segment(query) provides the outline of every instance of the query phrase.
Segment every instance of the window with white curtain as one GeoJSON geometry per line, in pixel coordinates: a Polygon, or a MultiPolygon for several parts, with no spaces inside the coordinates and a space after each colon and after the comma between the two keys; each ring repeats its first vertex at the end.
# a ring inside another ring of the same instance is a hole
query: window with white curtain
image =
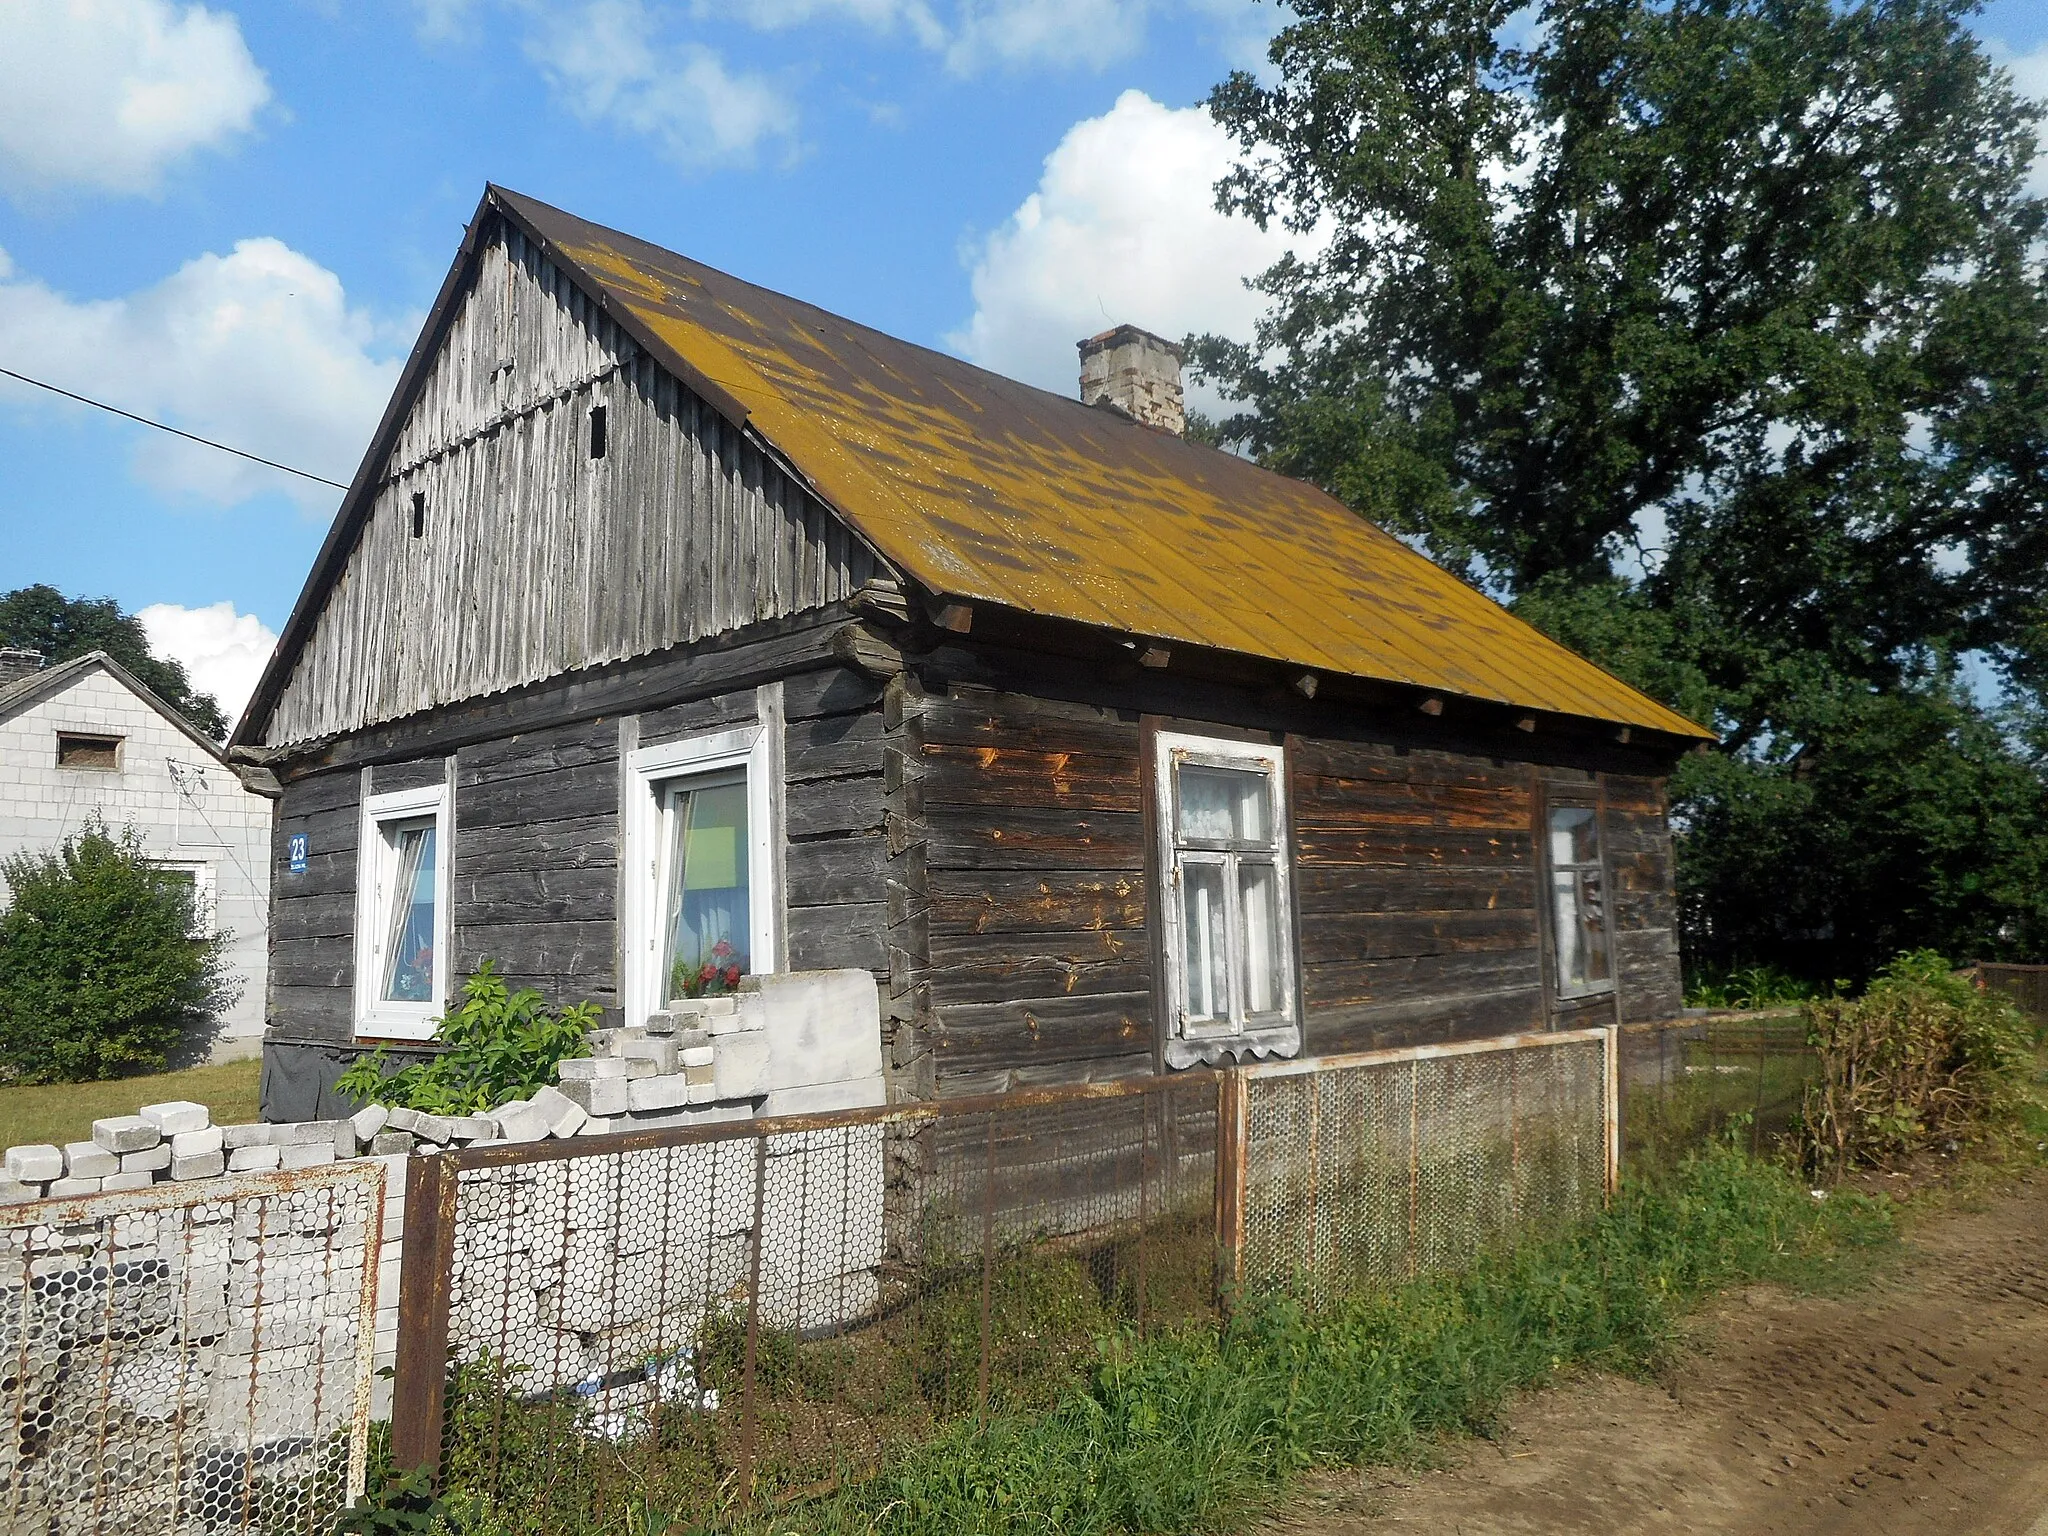
{"type": "Polygon", "coordinates": [[[1560,996],[1571,998],[1609,991],[1613,986],[1604,874],[1597,810],[1591,806],[1553,803],[1546,811],[1546,847],[1557,987],[1560,996]]]}
{"type": "Polygon", "coordinates": [[[424,788],[372,796],[365,800],[358,862],[356,1000],[357,1035],[376,1038],[428,1039],[445,1007],[448,868],[447,790],[443,783],[424,788]]]}
{"type": "Polygon", "coordinates": [[[1172,1015],[1167,1055],[1172,1066],[1217,1060],[1224,1052],[1291,1055],[1300,1046],[1294,996],[1291,901],[1288,874],[1284,761],[1278,747],[1161,732],[1157,747],[1157,799],[1168,978],[1172,1015]]]}

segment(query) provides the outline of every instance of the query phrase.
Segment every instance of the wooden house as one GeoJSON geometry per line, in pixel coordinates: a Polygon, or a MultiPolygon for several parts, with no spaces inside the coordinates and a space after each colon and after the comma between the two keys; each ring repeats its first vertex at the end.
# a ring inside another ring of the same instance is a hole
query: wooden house
{"type": "Polygon", "coordinates": [[[267,1112],[298,1115],[365,1040],[423,1041],[459,980],[486,958],[559,1002],[591,997],[624,1022],[745,971],[864,967],[880,987],[891,1092],[913,1097],[1675,1014],[1680,998],[1665,775],[1706,733],[1540,634],[1317,489],[1181,437],[1177,349],[1127,327],[1083,343],[1084,404],[879,333],[508,191],[489,188],[233,743],[284,783],[274,845],[267,1112]]]}

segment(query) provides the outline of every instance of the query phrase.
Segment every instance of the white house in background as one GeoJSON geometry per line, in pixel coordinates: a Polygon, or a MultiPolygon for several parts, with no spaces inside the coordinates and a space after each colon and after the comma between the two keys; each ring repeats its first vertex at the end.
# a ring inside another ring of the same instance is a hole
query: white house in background
{"type": "Polygon", "coordinates": [[[193,881],[196,920],[206,932],[232,935],[225,955],[240,987],[212,1051],[215,1060],[259,1054],[264,1025],[268,961],[268,898],[275,783],[266,772],[232,767],[219,748],[110,657],[98,651],[46,669],[33,651],[0,650],[0,859],[24,850],[52,850],[96,811],[111,831],[132,824],[163,867],[193,881]]]}

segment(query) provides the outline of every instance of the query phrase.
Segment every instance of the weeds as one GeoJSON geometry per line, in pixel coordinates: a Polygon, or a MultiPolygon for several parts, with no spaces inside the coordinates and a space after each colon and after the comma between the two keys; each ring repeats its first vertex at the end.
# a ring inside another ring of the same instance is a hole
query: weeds
{"type": "Polygon", "coordinates": [[[1442,1434],[1493,1433],[1504,1397],[1570,1370],[1593,1367],[1641,1373],[1669,1352],[1685,1309],[1722,1286],[1765,1279],[1805,1286],[1836,1285],[1892,1233],[1883,1204],[1851,1195],[1818,1200],[1788,1173],[1723,1147],[1691,1158],[1667,1181],[1631,1184],[1602,1217],[1569,1234],[1482,1259],[1466,1271],[1313,1309],[1282,1294],[1251,1301],[1223,1331],[1190,1329],[1142,1342],[1123,1334],[1104,1341],[1091,1381],[1049,1411],[954,1423],[877,1477],[832,1498],[782,1510],[755,1530],[811,1536],[924,1536],[928,1533],[1044,1533],[1200,1532],[1230,1527],[1270,1498],[1287,1478],[1310,1465],[1413,1462],[1442,1434]]]}
{"type": "MultiPolygon", "coordinates": [[[[1826,996],[1820,987],[1767,964],[1747,967],[1703,970],[1690,977],[1684,995],[1685,1006],[1693,1008],[1755,1010],[1794,1006],[1826,996]]],[[[1833,989],[1838,995],[1845,983],[1837,981],[1833,989]]]]}
{"type": "Polygon", "coordinates": [[[1808,1162],[1838,1175],[1857,1164],[1885,1165],[1929,1146],[1968,1139],[2010,1121],[2020,1111],[2033,1065],[2033,1028],[2006,996],[1978,989],[1930,950],[1900,955],[1873,982],[1863,998],[1811,1004],[1806,1011],[1812,1043],[1820,1053],[1821,1079],[1807,1091],[1803,1114],[1808,1162]]]}

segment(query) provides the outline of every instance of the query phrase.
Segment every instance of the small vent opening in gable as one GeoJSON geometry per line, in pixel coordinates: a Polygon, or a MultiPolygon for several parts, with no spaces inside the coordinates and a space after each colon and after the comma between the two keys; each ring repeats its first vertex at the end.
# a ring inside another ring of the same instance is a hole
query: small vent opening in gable
{"type": "Polygon", "coordinates": [[[607,407],[595,404],[589,411],[589,459],[600,460],[606,457],[608,445],[608,420],[607,407]]]}
{"type": "Polygon", "coordinates": [[[424,533],[425,503],[426,499],[424,492],[416,491],[411,496],[411,536],[415,539],[422,538],[424,533]]]}
{"type": "Polygon", "coordinates": [[[119,770],[119,754],[122,738],[118,736],[59,732],[56,738],[58,768],[112,772],[119,770]]]}

